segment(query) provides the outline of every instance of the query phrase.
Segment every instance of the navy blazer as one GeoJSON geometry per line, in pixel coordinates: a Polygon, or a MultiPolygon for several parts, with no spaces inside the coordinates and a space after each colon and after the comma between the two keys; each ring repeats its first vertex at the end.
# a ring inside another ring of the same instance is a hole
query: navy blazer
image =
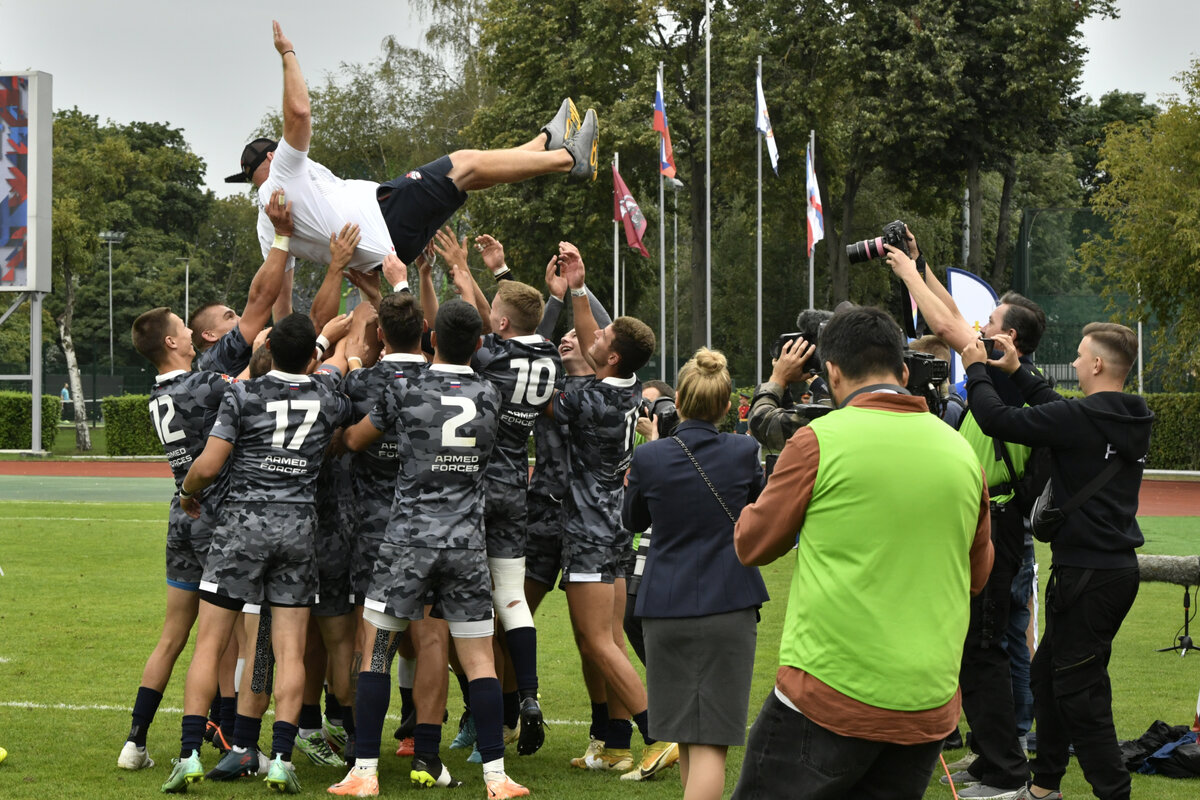
{"type": "MultiPolygon", "coordinates": [[[[671,437],[643,444],[634,451],[624,499],[622,522],[629,531],[642,531],[654,524],[635,609],[637,616],[653,618],[697,617],[759,606],[770,598],[757,568],[742,566],[735,553],[733,539],[734,525],[680,445],[671,437]]],[[[720,434],[711,423],[689,419],[679,425],[675,435],[685,442],[736,519],[744,506],[756,500],[764,481],[756,440],[746,435],[720,434]]]]}

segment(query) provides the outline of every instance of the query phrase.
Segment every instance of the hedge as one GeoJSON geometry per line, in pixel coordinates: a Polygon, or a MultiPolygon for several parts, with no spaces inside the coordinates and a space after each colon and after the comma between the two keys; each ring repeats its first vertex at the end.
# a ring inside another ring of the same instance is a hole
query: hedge
{"type": "Polygon", "coordinates": [[[1144,396],[1155,417],[1149,454],[1146,465],[1150,469],[1200,470],[1200,393],[1151,393],[1144,396]]]}
{"type": "Polygon", "coordinates": [[[154,431],[149,412],[149,395],[124,395],[122,396],[106,397],[102,399],[102,411],[105,424],[108,456],[153,455],[162,455],[163,449],[154,431]]]}
{"type": "MultiPolygon", "coordinates": [[[[8,391],[0,391],[0,449],[29,450],[32,445],[31,429],[32,419],[32,394],[8,391]]],[[[47,451],[53,446],[57,426],[61,418],[61,402],[57,394],[43,394],[41,428],[42,448],[47,451]]]]}

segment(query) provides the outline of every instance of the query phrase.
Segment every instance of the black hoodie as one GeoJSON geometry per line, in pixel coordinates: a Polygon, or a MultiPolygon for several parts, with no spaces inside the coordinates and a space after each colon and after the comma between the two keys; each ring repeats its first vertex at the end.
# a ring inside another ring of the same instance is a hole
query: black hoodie
{"type": "Polygon", "coordinates": [[[1145,543],[1136,520],[1138,495],[1154,417],[1141,396],[1119,392],[1098,392],[1080,399],[1064,399],[1050,388],[1043,379],[1023,364],[1011,377],[1030,407],[1016,408],[1005,405],[997,394],[983,364],[973,364],[967,369],[969,405],[981,429],[987,434],[1015,443],[1051,448],[1051,477],[1055,505],[1061,506],[1107,467],[1109,458],[1121,457],[1126,464],[1113,478],[1066,518],[1052,545],[1053,565],[1106,569],[1137,566],[1135,549],[1145,543]]]}

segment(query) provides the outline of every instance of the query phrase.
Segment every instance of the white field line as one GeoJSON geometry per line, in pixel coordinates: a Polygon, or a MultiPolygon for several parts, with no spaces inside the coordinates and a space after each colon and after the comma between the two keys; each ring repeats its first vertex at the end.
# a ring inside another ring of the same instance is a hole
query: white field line
{"type": "Polygon", "coordinates": [[[124,519],[102,518],[60,517],[38,516],[11,516],[6,518],[12,521],[89,521],[117,523],[157,523],[166,522],[165,518],[151,519],[124,519]]]}
{"type": "MultiPolygon", "coordinates": [[[[0,707],[21,709],[40,710],[96,711],[115,712],[130,712],[130,706],[115,706],[100,704],[77,704],[55,703],[51,704],[23,701],[0,701],[0,707]]],[[[571,720],[545,720],[549,724],[574,725],[590,725],[590,722],[571,720]]],[[[172,714],[182,714],[184,709],[171,707],[159,707],[158,712],[172,714]]],[[[395,714],[388,714],[387,719],[399,721],[401,716],[395,714]]],[[[267,715],[273,715],[273,710],[267,710],[267,715]]]]}

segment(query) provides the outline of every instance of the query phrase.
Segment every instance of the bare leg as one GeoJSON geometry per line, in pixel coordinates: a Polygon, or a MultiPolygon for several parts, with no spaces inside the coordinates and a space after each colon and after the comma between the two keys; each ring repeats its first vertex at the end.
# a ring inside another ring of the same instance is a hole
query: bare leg
{"type": "Polygon", "coordinates": [[[450,638],[448,626],[444,620],[433,618],[429,615],[430,608],[426,607],[424,619],[411,621],[408,630],[416,652],[416,670],[413,689],[413,695],[417,710],[417,724],[442,725],[447,700],[449,675],[447,668],[449,657],[449,642],[450,638]]]}
{"type": "Polygon", "coordinates": [[[535,613],[551,587],[539,581],[532,580],[527,578],[524,583],[526,600],[529,604],[531,613],[535,613]]]}
{"type": "Polygon", "coordinates": [[[245,641],[244,626],[236,623],[233,628],[233,633],[221,657],[219,668],[219,688],[222,696],[231,697],[237,694],[239,690],[236,678],[238,660],[245,657],[245,641]]]}
{"type": "Polygon", "coordinates": [[[690,744],[680,744],[681,779],[684,785],[684,800],[720,800],[724,788],[727,747],[721,746],[690,744]]]}
{"type": "Polygon", "coordinates": [[[530,141],[516,149],[522,150],[535,151],[545,151],[550,136],[543,131],[541,131],[530,141]]]}
{"type": "Polygon", "coordinates": [[[569,583],[566,588],[571,619],[581,654],[596,664],[602,672],[613,693],[609,695],[610,709],[614,698],[618,700],[626,707],[641,712],[647,707],[645,688],[625,653],[613,641],[614,615],[614,589],[611,584],[595,583],[569,583]]]}
{"type": "Polygon", "coordinates": [[[350,681],[350,669],[353,655],[355,628],[357,621],[353,613],[332,617],[315,617],[321,638],[324,642],[328,661],[321,665],[321,676],[328,676],[329,686],[339,704],[350,707],[353,702],[350,681]]]}
{"type": "Polygon", "coordinates": [[[499,184],[515,183],[545,174],[570,171],[574,165],[574,159],[566,149],[550,151],[538,151],[521,148],[514,148],[505,150],[459,150],[450,155],[452,166],[449,176],[459,190],[465,192],[481,190],[499,184]]]}
{"type": "Polygon", "coordinates": [[[276,719],[294,724],[298,723],[304,688],[304,650],[310,609],[273,606],[271,610],[272,616],[272,647],[276,661],[276,672],[274,688],[276,719]]]}
{"type": "Polygon", "coordinates": [[[199,597],[198,592],[181,589],[174,586],[167,586],[167,606],[161,636],[145,665],[140,685],[161,693],[167,685],[178,657],[186,645],[198,613],[199,597]]]}
{"type": "Polygon", "coordinates": [[[198,612],[198,625],[196,645],[185,683],[184,698],[184,716],[196,715],[206,716],[211,703],[218,690],[218,667],[221,655],[229,640],[238,612],[201,601],[198,612]]]}

